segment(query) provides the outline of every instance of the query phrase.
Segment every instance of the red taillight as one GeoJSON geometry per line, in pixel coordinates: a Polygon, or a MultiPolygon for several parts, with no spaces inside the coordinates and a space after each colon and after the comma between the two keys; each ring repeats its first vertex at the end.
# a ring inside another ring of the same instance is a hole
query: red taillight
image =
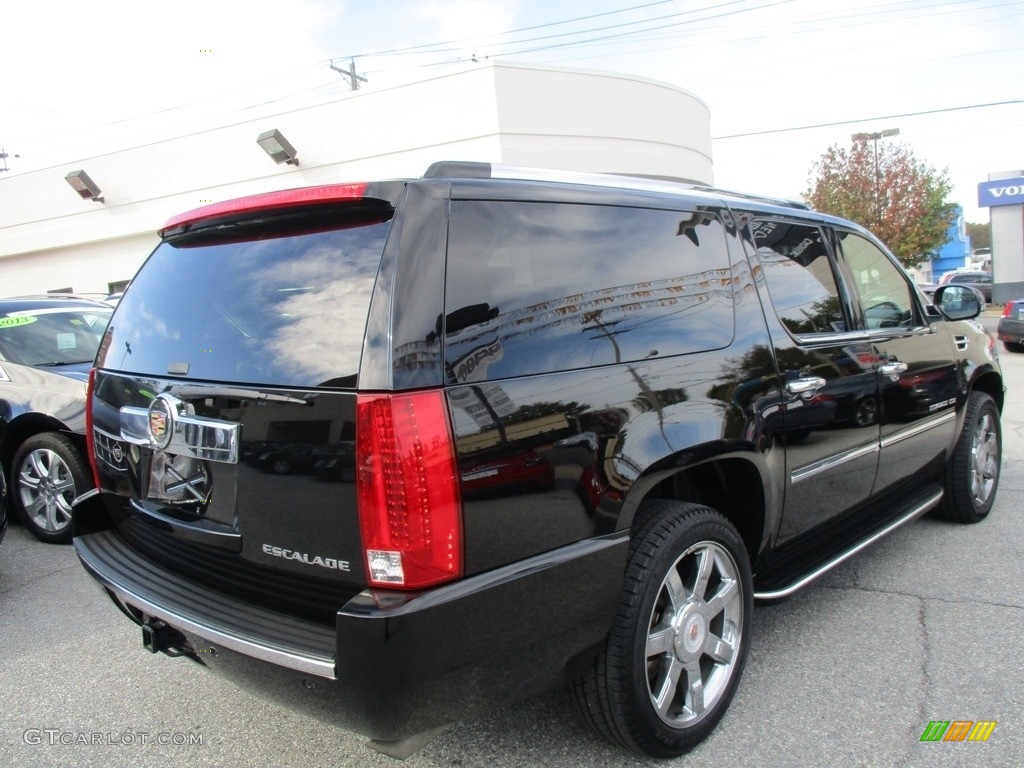
{"type": "Polygon", "coordinates": [[[161,228],[161,233],[188,224],[210,219],[247,213],[271,211],[300,206],[362,199],[368,187],[368,183],[360,183],[328,185],[290,189],[265,193],[214,203],[173,217],[161,228]]]}
{"type": "Polygon", "coordinates": [[[94,367],[90,369],[86,395],[85,413],[86,421],[86,438],[88,459],[92,474],[94,486],[98,488],[100,485],[100,479],[96,460],[95,447],[95,438],[93,426],[93,397],[95,384],[96,370],[98,370],[94,367]]]}
{"type": "Polygon", "coordinates": [[[462,576],[462,519],[460,483],[444,392],[438,390],[399,394],[361,394],[357,400],[356,458],[359,519],[369,582],[373,586],[409,589],[423,588],[462,576]]]}
{"type": "Polygon", "coordinates": [[[1004,305],[1004,307],[1000,317],[1005,318],[1010,317],[1012,309],[1015,305],[1013,302],[1009,302],[1004,305]]]}

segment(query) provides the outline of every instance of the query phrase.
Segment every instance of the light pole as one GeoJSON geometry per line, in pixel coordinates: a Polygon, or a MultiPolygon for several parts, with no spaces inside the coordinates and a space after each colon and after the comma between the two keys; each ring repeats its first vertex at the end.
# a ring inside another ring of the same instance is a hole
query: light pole
{"type": "Polygon", "coordinates": [[[876,220],[876,228],[881,224],[881,203],[879,197],[879,191],[880,183],[877,146],[880,139],[899,135],[899,128],[894,128],[877,132],[859,133],[853,134],[851,138],[853,142],[864,141],[872,141],[873,145],[874,171],[874,196],[876,220]]]}

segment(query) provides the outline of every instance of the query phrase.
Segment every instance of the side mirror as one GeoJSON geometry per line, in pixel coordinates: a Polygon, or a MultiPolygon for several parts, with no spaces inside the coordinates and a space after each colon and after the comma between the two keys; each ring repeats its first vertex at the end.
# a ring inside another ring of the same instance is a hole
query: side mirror
{"type": "Polygon", "coordinates": [[[948,320],[964,320],[976,318],[981,312],[984,300],[976,290],[967,286],[950,284],[939,287],[935,292],[933,302],[948,320]]]}

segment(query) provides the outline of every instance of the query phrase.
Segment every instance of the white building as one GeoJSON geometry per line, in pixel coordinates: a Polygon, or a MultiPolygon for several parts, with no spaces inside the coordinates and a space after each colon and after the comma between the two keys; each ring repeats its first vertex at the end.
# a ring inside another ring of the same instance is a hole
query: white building
{"type": "Polygon", "coordinates": [[[173,215],[212,202],[265,191],[335,182],[419,176],[436,160],[473,160],[532,166],[681,178],[703,183],[712,182],[710,118],[707,106],[691,93],[671,85],[632,76],[495,62],[413,83],[376,90],[365,88],[325,102],[27,173],[0,178],[0,296],[72,289],[77,292],[107,292],[129,280],[158,241],[156,231],[173,215]],[[299,165],[275,163],[255,141],[258,135],[275,128],[296,148],[299,165]],[[83,170],[99,189],[102,201],[80,197],[64,177],[83,170]]]}

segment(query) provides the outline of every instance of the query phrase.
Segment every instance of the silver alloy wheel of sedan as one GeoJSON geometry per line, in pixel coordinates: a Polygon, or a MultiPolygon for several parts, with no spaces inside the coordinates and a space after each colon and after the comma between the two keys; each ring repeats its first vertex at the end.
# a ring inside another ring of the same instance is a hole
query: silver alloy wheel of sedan
{"type": "Polygon", "coordinates": [[[681,727],[696,723],[715,705],[726,689],[734,670],[734,663],[742,639],[743,603],[737,566],[728,550],[714,541],[703,541],[695,544],[684,552],[666,574],[651,614],[647,643],[648,689],[652,706],[668,726],[681,727]]]}
{"type": "Polygon", "coordinates": [[[17,489],[26,512],[32,521],[42,530],[57,534],[71,523],[71,506],[76,493],[75,483],[69,467],[55,451],[43,447],[30,452],[22,464],[17,480],[17,489]]]}
{"type": "Polygon", "coordinates": [[[51,432],[31,436],[22,443],[15,454],[11,474],[12,480],[9,494],[14,507],[25,524],[37,539],[52,543],[67,543],[72,539],[71,512],[74,499],[91,486],[91,478],[86,463],[67,435],[51,432]]]}

